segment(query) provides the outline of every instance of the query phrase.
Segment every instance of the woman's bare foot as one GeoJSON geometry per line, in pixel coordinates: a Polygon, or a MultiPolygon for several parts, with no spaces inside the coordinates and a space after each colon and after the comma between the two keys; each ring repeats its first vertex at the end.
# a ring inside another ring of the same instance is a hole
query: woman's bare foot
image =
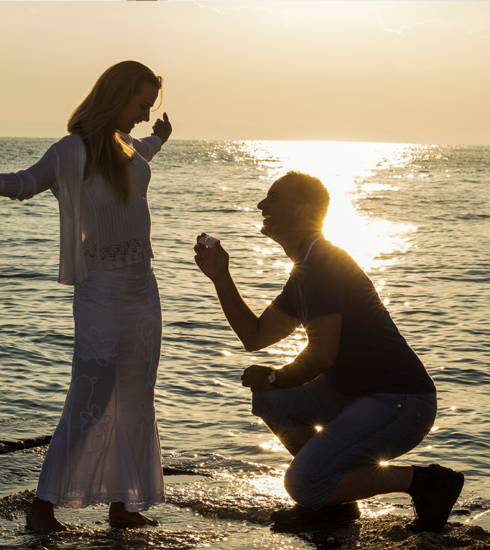
{"type": "Polygon", "coordinates": [[[154,526],[158,525],[158,521],[147,517],[142,514],[138,512],[130,512],[126,510],[123,502],[114,502],[110,504],[109,517],[112,520],[117,520],[122,521],[129,522],[141,525],[150,525],[154,526]]]}
{"type": "Polygon", "coordinates": [[[36,496],[26,516],[26,523],[28,527],[40,533],[44,533],[64,531],[68,530],[67,526],[60,522],[54,515],[54,507],[53,503],[39,499],[36,496]]]}

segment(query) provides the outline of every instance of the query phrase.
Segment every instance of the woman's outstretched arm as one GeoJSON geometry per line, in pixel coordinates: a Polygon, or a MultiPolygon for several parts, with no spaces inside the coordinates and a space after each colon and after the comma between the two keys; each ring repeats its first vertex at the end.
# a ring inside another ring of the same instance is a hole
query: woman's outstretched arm
{"type": "Polygon", "coordinates": [[[13,173],[6,173],[0,174],[0,196],[8,197],[12,200],[17,200],[22,201],[30,198],[50,188],[55,189],[56,185],[56,175],[59,159],[56,149],[53,144],[39,161],[28,169],[13,173]]]}

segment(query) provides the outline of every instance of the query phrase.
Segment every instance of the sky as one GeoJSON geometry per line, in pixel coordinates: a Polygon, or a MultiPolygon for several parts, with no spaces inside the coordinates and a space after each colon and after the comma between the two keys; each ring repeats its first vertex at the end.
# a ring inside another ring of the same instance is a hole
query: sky
{"type": "MultiPolygon", "coordinates": [[[[470,144],[490,145],[490,1],[280,1],[201,1],[149,2],[61,2],[31,1],[0,2],[0,74],[0,136],[39,137],[62,137],[66,132],[67,118],[106,67],[125,59],[139,60],[164,77],[164,106],[174,127],[173,139],[292,140],[314,140],[470,144]]],[[[136,137],[152,132],[150,124],[136,128],[136,137]]]]}

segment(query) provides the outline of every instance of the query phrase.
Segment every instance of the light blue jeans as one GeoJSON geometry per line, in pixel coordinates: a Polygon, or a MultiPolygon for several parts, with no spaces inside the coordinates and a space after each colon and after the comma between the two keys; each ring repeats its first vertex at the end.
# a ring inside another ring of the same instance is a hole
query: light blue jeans
{"type": "Polygon", "coordinates": [[[252,413],[266,421],[285,427],[312,426],[322,426],[321,430],[305,445],[292,461],[285,475],[285,487],[290,496],[301,505],[317,510],[327,503],[339,486],[347,470],[352,467],[363,464],[376,464],[399,457],[414,448],[426,437],[434,423],[437,410],[436,394],[409,395],[401,394],[374,394],[352,398],[343,395],[325,380],[323,375],[306,385],[281,390],[257,392],[252,395],[252,413]]]}

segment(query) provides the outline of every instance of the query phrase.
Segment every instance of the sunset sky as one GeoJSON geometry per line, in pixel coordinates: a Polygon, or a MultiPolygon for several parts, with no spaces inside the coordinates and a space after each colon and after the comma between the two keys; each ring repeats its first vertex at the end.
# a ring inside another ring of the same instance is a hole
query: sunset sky
{"type": "MultiPolygon", "coordinates": [[[[265,139],[490,144],[490,1],[390,1],[376,2],[234,1],[214,2],[205,0],[158,2],[0,2],[1,85],[0,90],[0,136],[33,136],[56,137],[66,134],[66,119],[105,68],[123,59],[137,59],[165,78],[164,106],[174,126],[174,139],[265,139]]],[[[136,136],[151,132],[151,125],[137,128],[136,136]]]]}

